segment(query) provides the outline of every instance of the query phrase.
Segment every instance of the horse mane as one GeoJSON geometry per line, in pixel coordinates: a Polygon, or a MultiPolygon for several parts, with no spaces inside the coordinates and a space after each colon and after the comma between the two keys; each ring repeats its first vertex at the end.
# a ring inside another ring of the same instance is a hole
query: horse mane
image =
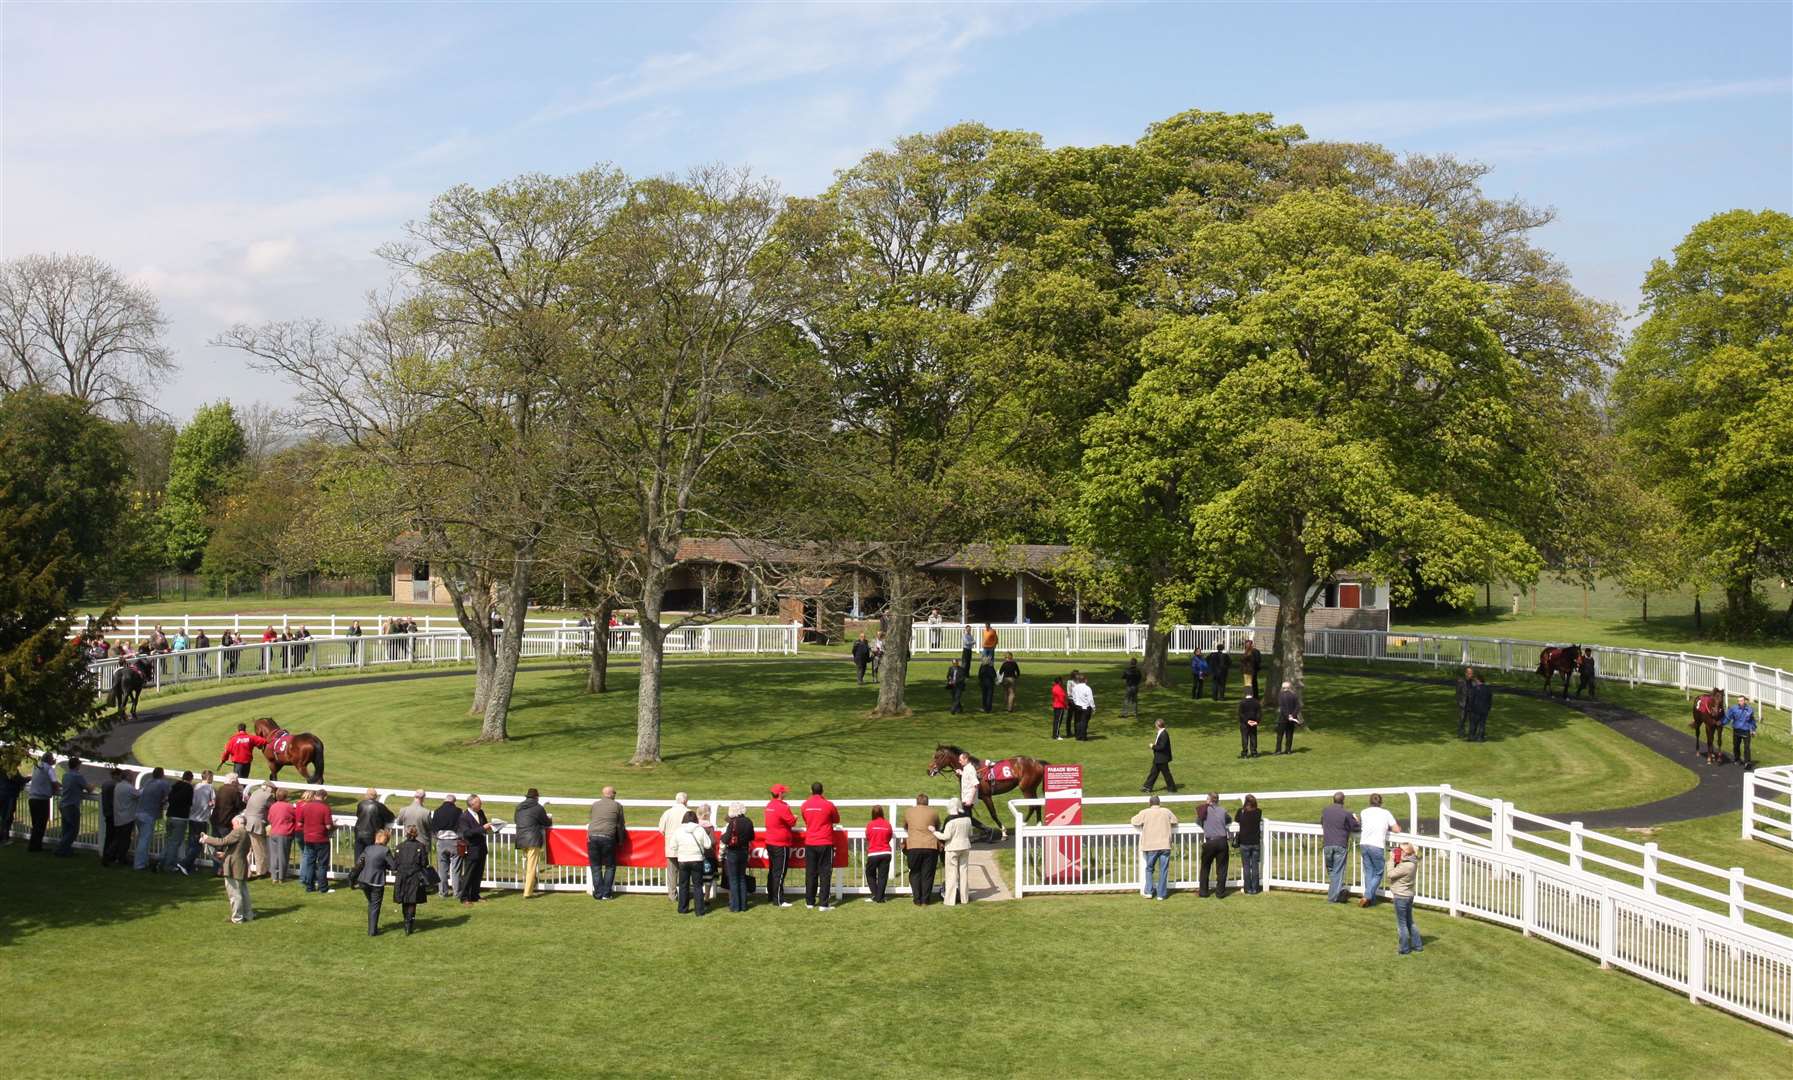
{"type": "Polygon", "coordinates": [[[937,744],[936,751],[944,750],[955,756],[962,753],[970,753],[955,745],[949,744],[937,744]]]}

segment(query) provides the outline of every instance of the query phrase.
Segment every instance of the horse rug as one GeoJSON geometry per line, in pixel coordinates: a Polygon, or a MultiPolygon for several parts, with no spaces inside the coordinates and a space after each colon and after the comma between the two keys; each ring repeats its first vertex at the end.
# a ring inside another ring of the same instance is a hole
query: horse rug
{"type": "Polygon", "coordinates": [[[987,760],[984,763],[983,774],[985,780],[993,783],[1001,781],[1019,780],[1019,774],[1012,760],[993,761],[987,760]]]}
{"type": "Polygon", "coordinates": [[[274,733],[270,741],[270,747],[273,754],[278,756],[286,753],[292,739],[292,734],[284,729],[280,729],[274,733]]]}

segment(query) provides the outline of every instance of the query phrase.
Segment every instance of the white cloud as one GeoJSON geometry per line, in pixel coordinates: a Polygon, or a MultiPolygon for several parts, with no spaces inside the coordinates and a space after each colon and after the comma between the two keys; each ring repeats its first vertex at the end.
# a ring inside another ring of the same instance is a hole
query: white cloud
{"type": "Polygon", "coordinates": [[[1448,128],[1583,115],[1599,112],[1748,97],[1785,96],[1793,92],[1793,81],[1784,77],[1735,81],[1676,84],[1634,90],[1528,99],[1517,97],[1495,100],[1436,98],[1338,102],[1288,110],[1285,118],[1303,125],[1314,138],[1391,138],[1448,128]]]}
{"type": "Polygon", "coordinates": [[[291,259],[297,247],[297,241],[291,237],[256,241],[247,245],[243,260],[243,268],[249,275],[262,276],[279,269],[291,259]]]}

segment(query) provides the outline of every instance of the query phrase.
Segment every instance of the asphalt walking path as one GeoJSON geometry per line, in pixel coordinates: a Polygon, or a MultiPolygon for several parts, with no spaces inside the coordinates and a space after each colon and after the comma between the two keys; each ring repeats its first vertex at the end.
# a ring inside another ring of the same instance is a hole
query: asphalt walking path
{"type": "MultiPolygon", "coordinates": [[[[1720,815],[1741,808],[1744,770],[1734,764],[1708,765],[1693,752],[1691,727],[1675,729],[1647,715],[1606,702],[1573,698],[1565,700],[1538,690],[1498,686],[1495,694],[1543,699],[1581,712],[1597,722],[1693,772],[1698,782],[1692,789],[1670,797],[1630,807],[1552,814],[1556,820],[1581,822],[1589,828],[1610,829],[1639,828],[1720,815]]],[[[257,701],[310,690],[466,676],[471,672],[464,666],[363,676],[344,676],[321,680],[298,678],[220,694],[157,702],[141,712],[138,720],[113,726],[96,746],[100,759],[130,761],[132,744],[146,731],[160,723],[191,712],[257,701]]],[[[1336,677],[1363,678],[1452,687],[1452,678],[1402,673],[1333,670],[1317,663],[1314,667],[1336,677]]],[[[816,657],[810,662],[839,663],[835,659],[816,657]]],[[[1493,723],[1498,731],[1499,710],[1494,711],[1493,723]]]]}

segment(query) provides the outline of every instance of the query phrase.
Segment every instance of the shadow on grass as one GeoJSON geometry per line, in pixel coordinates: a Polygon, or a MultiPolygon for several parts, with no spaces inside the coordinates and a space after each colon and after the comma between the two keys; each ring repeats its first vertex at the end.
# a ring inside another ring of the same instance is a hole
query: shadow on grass
{"type": "Polygon", "coordinates": [[[222,920],[228,912],[222,881],[212,876],[186,877],[101,868],[92,852],[60,859],[51,855],[27,853],[22,846],[0,847],[0,948],[14,947],[40,932],[80,927],[104,927],[190,905],[211,906],[222,920]]]}

